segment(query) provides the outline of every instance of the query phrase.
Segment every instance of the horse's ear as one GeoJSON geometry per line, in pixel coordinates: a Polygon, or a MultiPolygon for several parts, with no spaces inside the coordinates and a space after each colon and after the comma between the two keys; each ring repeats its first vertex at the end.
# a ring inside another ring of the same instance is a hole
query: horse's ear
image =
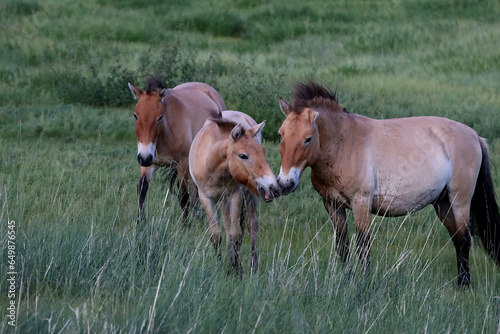
{"type": "Polygon", "coordinates": [[[263,122],[254,126],[247,131],[251,134],[252,138],[253,137],[257,136],[262,130],[264,128],[266,121],[263,121],[263,122]]]}
{"type": "Polygon", "coordinates": [[[167,93],[167,88],[162,88],[159,92],[158,94],[161,100],[162,100],[166,97],[167,93]]]}
{"type": "Polygon", "coordinates": [[[311,123],[312,124],[314,123],[316,119],[319,115],[319,113],[313,110],[309,109],[308,110],[308,116],[309,120],[311,123]]]}
{"type": "Polygon", "coordinates": [[[233,142],[237,141],[244,133],[245,131],[243,127],[242,128],[241,123],[240,123],[236,125],[231,132],[231,138],[233,142]]]}
{"type": "Polygon", "coordinates": [[[286,117],[292,110],[292,108],[284,99],[280,98],[279,101],[280,108],[284,115],[285,113],[286,117]]]}
{"type": "Polygon", "coordinates": [[[134,99],[138,100],[139,98],[143,93],[143,91],[141,89],[134,85],[130,82],[128,82],[128,86],[134,97],[134,99]]]}

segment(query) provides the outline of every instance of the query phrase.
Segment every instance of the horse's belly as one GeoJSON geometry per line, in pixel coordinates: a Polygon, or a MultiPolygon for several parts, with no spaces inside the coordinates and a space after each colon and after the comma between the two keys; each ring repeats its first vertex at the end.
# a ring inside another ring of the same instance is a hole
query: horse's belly
{"type": "Polygon", "coordinates": [[[418,211],[434,201],[440,194],[446,185],[446,182],[443,181],[432,186],[406,190],[401,189],[394,192],[374,193],[372,203],[372,212],[379,215],[394,216],[402,216],[412,212],[418,211]]]}
{"type": "Polygon", "coordinates": [[[385,216],[402,216],[419,210],[431,203],[439,196],[445,185],[443,187],[429,188],[423,191],[418,191],[398,192],[395,194],[382,194],[376,193],[373,195],[372,206],[372,212],[375,214],[385,216]]]}

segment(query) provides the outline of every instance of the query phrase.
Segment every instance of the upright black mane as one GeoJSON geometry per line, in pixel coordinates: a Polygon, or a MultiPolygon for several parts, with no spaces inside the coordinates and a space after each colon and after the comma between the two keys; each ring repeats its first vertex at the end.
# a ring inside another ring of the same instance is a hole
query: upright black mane
{"type": "Polygon", "coordinates": [[[340,107],[337,96],[337,90],[333,91],[330,90],[325,86],[310,79],[307,83],[299,83],[295,86],[294,97],[294,108],[295,112],[300,113],[302,109],[307,107],[332,109],[334,111],[341,111],[348,112],[345,108],[340,107]]]}
{"type": "Polygon", "coordinates": [[[210,120],[217,124],[221,129],[232,130],[237,124],[237,123],[231,120],[229,120],[223,117],[219,117],[217,118],[211,118],[210,120]]]}
{"type": "Polygon", "coordinates": [[[146,93],[148,94],[157,93],[166,88],[166,87],[163,86],[161,77],[152,77],[148,79],[147,80],[147,89],[146,93]]]}

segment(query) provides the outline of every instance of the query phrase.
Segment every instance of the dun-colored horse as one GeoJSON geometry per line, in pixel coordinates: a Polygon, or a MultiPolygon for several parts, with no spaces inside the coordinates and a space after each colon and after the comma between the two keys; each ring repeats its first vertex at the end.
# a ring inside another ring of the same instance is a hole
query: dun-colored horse
{"type": "Polygon", "coordinates": [[[235,270],[241,273],[241,267],[239,263],[239,254],[242,241],[242,225],[244,216],[251,239],[251,268],[254,272],[258,267],[257,246],[258,220],[257,204],[259,195],[264,202],[272,201],[279,193],[279,188],[275,177],[265,158],[265,150],[261,144],[261,132],[265,123],[258,124],[246,114],[236,111],[224,111],[222,119],[207,120],[204,126],[197,135],[192,144],[189,156],[189,166],[192,177],[198,187],[200,200],[209,220],[209,231],[216,254],[220,259],[221,230],[218,222],[217,207],[222,215],[226,236],[228,259],[235,270]]]}
{"type": "Polygon", "coordinates": [[[436,117],[417,117],[397,119],[377,120],[350,113],[338,105],[336,95],[323,86],[311,81],[306,84],[298,84],[294,93],[294,107],[280,99],[280,106],[286,118],[279,131],[281,138],[280,150],[282,158],[278,182],[284,195],[296,190],[301,173],[307,166],[311,166],[311,178],[313,186],[323,199],[324,206],[330,215],[336,232],[337,252],[346,261],[348,254],[348,242],[345,209],[352,209],[357,235],[357,247],[358,255],[365,265],[369,267],[371,213],[386,216],[401,216],[421,209],[429,204],[433,205],[438,216],[448,230],[455,247],[458,266],[458,286],[462,287],[470,284],[469,261],[471,238],[470,218],[472,220],[485,248],[496,263],[500,266],[500,218],[489,168],[489,157],[486,141],[468,126],[448,119],[436,117]]]}
{"type": "Polygon", "coordinates": [[[176,169],[180,188],[178,197],[184,213],[184,224],[188,223],[189,193],[191,197],[191,207],[196,209],[197,193],[196,187],[190,179],[188,168],[188,157],[190,146],[195,136],[202,127],[207,118],[220,117],[221,111],[226,109],[222,98],[215,89],[203,83],[194,82],[181,84],[172,89],[168,89],[163,86],[159,78],[148,79],[148,86],[147,91],[143,91],[129,82],[128,85],[134,97],[138,101],[134,109],[138,148],[137,156],[141,171],[141,178],[138,185],[139,205],[138,219],[143,216],[143,206],[151,178],[156,169],[161,166],[172,167],[176,169]]]}

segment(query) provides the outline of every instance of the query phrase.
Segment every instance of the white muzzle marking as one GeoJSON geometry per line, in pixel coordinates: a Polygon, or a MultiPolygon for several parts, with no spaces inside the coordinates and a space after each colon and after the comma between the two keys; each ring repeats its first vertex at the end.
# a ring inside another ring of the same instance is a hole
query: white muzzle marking
{"type": "Polygon", "coordinates": [[[297,187],[298,186],[301,173],[302,172],[300,168],[296,167],[294,167],[290,168],[289,172],[285,174],[285,172],[284,174],[281,166],[280,168],[280,172],[278,178],[278,182],[283,192],[283,194],[287,194],[293,192],[297,187]]]}
{"type": "Polygon", "coordinates": [[[138,156],[146,157],[151,156],[153,159],[154,161],[155,151],[155,145],[152,143],[145,145],[139,142],[138,145],[138,156]]]}

